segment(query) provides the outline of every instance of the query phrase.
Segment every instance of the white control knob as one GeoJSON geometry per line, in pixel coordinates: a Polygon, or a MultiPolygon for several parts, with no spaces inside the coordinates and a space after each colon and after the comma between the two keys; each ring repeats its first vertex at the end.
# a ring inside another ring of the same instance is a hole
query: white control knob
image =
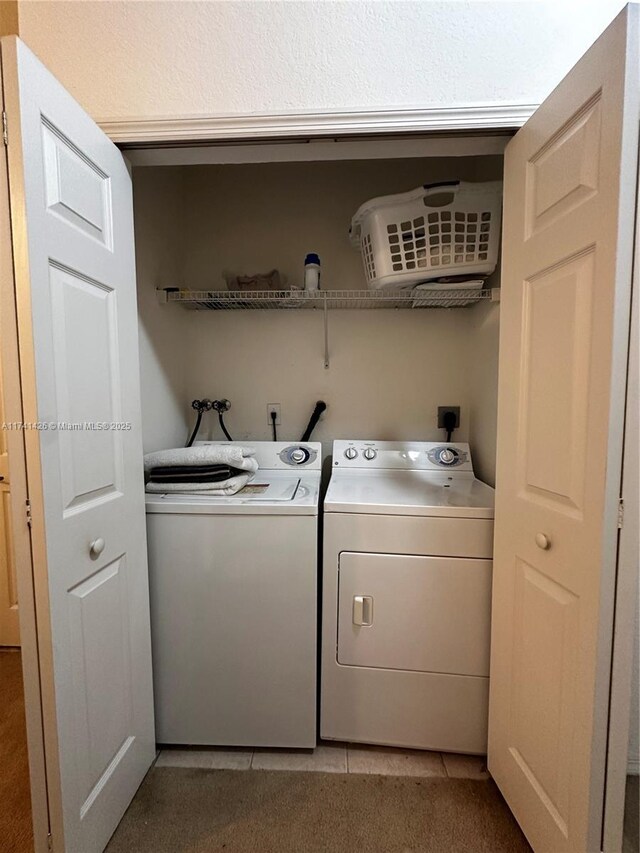
{"type": "Polygon", "coordinates": [[[367,447],[363,452],[364,458],[369,461],[374,460],[377,456],[377,451],[373,448],[367,447]]]}
{"type": "Polygon", "coordinates": [[[452,450],[445,448],[440,452],[439,457],[439,461],[444,464],[449,465],[455,462],[456,458],[456,454],[452,450]]]}
{"type": "Polygon", "coordinates": [[[352,460],[356,458],[358,455],[358,451],[353,447],[347,447],[345,451],[344,450],[344,455],[348,460],[352,460]]]}
{"type": "Polygon", "coordinates": [[[308,457],[308,453],[302,448],[296,448],[292,450],[290,455],[291,461],[297,464],[301,464],[307,461],[308,457]]]}

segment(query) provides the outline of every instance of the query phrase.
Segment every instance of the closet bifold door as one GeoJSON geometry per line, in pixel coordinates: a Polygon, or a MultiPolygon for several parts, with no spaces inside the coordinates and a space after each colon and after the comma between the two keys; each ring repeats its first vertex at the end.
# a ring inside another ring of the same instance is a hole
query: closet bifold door
{"type": "Polygon", "coordinates": [[[131,179],[120,152],[18,38],[12,37],[0,40],[8,142],[7,148],[27,466],[47,770],[53,850],[69,853],[96,853],[103,850],[155,756],[141,433],[131,179]]]}
{"type": "Polygon", "coordinates": [[[639,92],[638,7],[629,6],[622,12],[510,142],[506,151],[501,316],[497,480],[492,618],[489,769],[536,853],[601,850],[607,727],[630,310],[638,146],[639,92]]]}

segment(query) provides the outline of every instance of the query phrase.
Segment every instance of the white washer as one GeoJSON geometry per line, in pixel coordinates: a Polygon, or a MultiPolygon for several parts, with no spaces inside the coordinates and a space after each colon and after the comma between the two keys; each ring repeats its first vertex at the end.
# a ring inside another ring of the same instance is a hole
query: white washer
{"type": "Polygon", "coordinates": [[[151,495],[146,496],[156,723],[157,738],[160,743],[284,747],[316,747],[317,576],[318,520],[321,453],[320,443],[244,442],[254,448],[260,468],[253,481],[234,497],[151,495]]]}
{"type": "Polygon", "coordinates": [[[478,754],[486,753],[488,705],[491,589],[494,490],[475,478],[468,444],[336,441],[333,448],[333,471],[324,504],[324,544],[321,706],[321,738],[478,754]]]}

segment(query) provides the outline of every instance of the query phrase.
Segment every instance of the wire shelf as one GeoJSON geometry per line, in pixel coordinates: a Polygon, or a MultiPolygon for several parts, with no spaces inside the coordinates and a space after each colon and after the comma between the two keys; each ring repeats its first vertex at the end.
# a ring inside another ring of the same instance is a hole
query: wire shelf
{"type": "Polygon", "coordinates": [[[491,289],[463,289],[424,291],[325,290],[313,292],[299,291],[195,291],[171,288],[158,291],[163,302],[180,304],[189,310],[254,310],[277,309],[281,310],[312,309],[374,309],[378,308],[395,309],[444,308],[462,307],[493,298],[491,289]]]}

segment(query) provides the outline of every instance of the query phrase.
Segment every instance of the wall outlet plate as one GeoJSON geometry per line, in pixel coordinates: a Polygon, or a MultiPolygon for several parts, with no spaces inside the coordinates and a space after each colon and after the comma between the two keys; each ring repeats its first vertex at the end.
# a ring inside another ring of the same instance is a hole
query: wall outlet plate
{"type": "Polygon", "coordinates": [[[437,413],[437,424],[438,428],[445,429],[444,417],[447,412],[453,412],[455,415],[455,429],[459,428],[460,424],[460,406],[438,406],[437,413]]]}
{"type": "Polygon", "coordinates": [[[272,404],[267,404],[267,422],[270,427],[272,424],[271,414],[274,410],[276,413],[276,425],[281,425],[281,404],[277,403],[272,404]]]}

